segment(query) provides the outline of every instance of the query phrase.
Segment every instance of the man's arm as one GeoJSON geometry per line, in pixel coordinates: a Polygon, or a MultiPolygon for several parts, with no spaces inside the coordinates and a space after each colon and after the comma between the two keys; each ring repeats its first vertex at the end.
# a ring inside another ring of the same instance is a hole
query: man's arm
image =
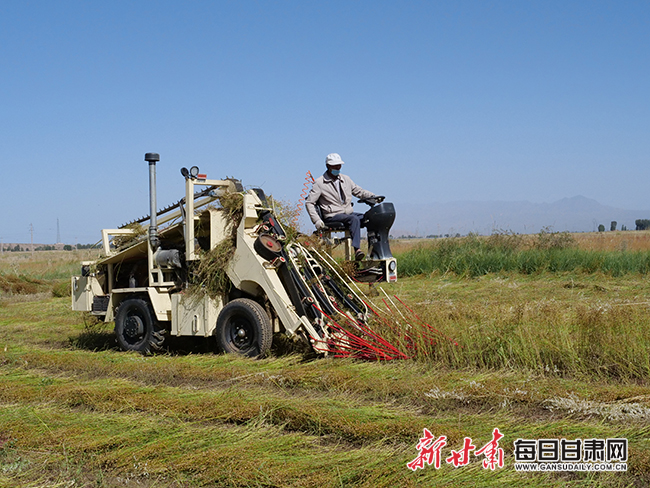
{"type": "Polygon", "coordinates": [[[312,222],[318,230],[319,230],[325,226],[316,209],[317,202],[319,199],[321,194],[321,190],[320,186],[316,183],[314,183],[307,198],[305,202],[305,207],[312,222]]]}
{"type": "Polygon", "coordinates": [[[352,190],[352,195],[356,197],[361,199],[366,198],[371,198],[376,196],[375,194],[362,188],[354,183],[353,180],[350,179],[351,186],[352,190]]]}

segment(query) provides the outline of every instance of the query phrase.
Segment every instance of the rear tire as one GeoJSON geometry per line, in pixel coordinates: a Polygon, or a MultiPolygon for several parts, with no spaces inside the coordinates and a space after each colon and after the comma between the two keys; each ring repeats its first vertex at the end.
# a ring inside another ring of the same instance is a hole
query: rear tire
{"type": "Polygon", "coordinates": [[[265,356],[270,349],[272,340],[272,326],[268,314],[262,306],[253,300],[241,297],[230,302],[224,307],[219,315],[215,332],[217,344],[222,352],[231,353],[253,358],[259,358],[265,356]]]}
{"type": "Polygon", "coordinates": [[[133,298],[124,301],[120,304],[118,310],[115,320],[115,332],[119,346],[126,351],[135,351],[145,354],[149,354],[155,350],[160,350],[164,341],[164,329],[160,328],[149,304],[145,300],[133,298]]]}

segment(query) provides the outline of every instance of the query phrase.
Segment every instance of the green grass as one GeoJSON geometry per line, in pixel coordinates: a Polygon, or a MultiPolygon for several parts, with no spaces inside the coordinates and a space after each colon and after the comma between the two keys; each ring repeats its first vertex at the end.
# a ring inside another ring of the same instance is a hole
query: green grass
{"type": "MultiPolygon", "coordinates": [[[[510,273],[500,273],[469,279],[449,276],[403,280],[393,289],[396,294],[410,303],[415,314],[440,332],[434,347],[423,347],[416,357],[425,362],[433,361],[444,367],[521,368],[536,371],[553,371],[564,374],[643,379],[650,377],[650,303],[646,298],[650,293],[648,281],[635,276],[612,278],[605,275],[549,274],[526,276],[510,273]]],[[[420,321],[405,310],[405,322],[419,328],[420,321]]]]}
{"type": "MultiPolygon", "coordinates": [[[[259,361],[209,353],[187,354],[173,348],[166,353],[147,357],[116,351],[109,325],[95,324],[70,311],[66,297],[28,302],[8,302],[0,310],[0,486],[65,486],[73,481],[82,486],[356,486],[497,486],[520,483],[532,486],[639,486],[650,481],[650,446],[647,416],[650,394],[644,378],[630,378],[598,373],[567,373],[516,364],[471,363],[469,359],[484,347],[484,338],[476,336],[476,347],[469,338],[465,348],[474,352],[455,366],[442,355],[425,360],[378,363],[330,359],[306,361],[299,355],[275,356],[259,361]],[[627,437],[631,443],[628,473],[523,474],[512,469],[512,442],[518,438],[539,438],[544,436],[574,438],[627,437]],[[404,466],[417,455],[415,447],[424,427],[449,439],[443,454],[460,447],[466,435],[482,446],[496,426],[505,434],[506,466],[496,472],[482,469],[478,457],[468,466],[456,469],[449,465],[411,472],[404,466]],[[100,336],[98,351],[88,337],[100,336]]],[[[490,300],[510,300],[515,309],[519,300],[538,299],[556,288],[558,301],[572,300],[581,292],[585,307],[602,299],[602,293],[587,280],[564,287],[571,279],[554,280],[527,277],[505,286],[508,279],[494,276],[476,280],[445,277],[403,280],[392,289],[426,313],[431,300],[445,304],[458,329],[471,323],[471,307],[490,306],[490,300]],[[494,292],[497,287],[507,290],[502,297],[494,292]]],[[[619,299],[630,298],[635,284],[630,278],[600,278],[597,286],[612,288],[619,299]]]]}
{"type": "MultiPolygon", "coordinates": [[[[397,295],[422,319],[459,344],[441,338],[408,361],[367,362],[276,353],[260,361],[215,354],[205,342],[170,340],[166,352],[148,357],[117,351],[111,324],[95,323],[90,317],[70,311],[68,296],[4,294],[0,308],[0,486],[136,486],[335,487],[504,486],[647,486],[650,482],[650,311],[648,300],[650,284],[643,274],[605,271],[588,272],[582,265],[563,271],[469,273],[429,272],[384,286],[389,296],[397,295]],[[512,444],[517,438],[547,438],[575,439],[625,437],[630,441],[627,473],[518,473],[513,469],[512,444]],[[506,453],[505,468],[493,472],[482,469],[479,457],[460,469],[444,463],[438,471],[432,465],[413,473],[405,465],[417,456],[416,445],[424,427],[449,439],[443,455],[460,448],[466,436],[482,447],[496,426],[505,436],[501,443],[506,453]]],[[[40,257],[40,264],[18,261],[17,275],[10,262],[0,260],[0,273],[42,281],[53,290],[67,261],[49,264],[40,257]]],[[[510,236],[501,236],[501,247],[514,256],[532,252],[562,252],[576,249],[537,249],[510,236]]],[[[401,308],[413,326],[418,321],[401,308]]],[[[380,296],[372,299],[383,307],[380,296]]]]}
{"type": "Polygon", "coordinates": [[[581,249],[575,247],[569,235],[552,238],[542,233],[534,242],[517,235],[496,235],[488,237],[470,236],[458,238],[444,239],[423,244],[398,254],[399,271],[402,276],[410,276],[452,273],[459,276],[475,277],[498,272],[515,272],[523,274],[530,274],[546,272],[577,272],[588,273],[601,272],[613,276],[619,276],[631,273],[647,274],[650,270],[650,251],[600,251],[581,249]]]}
{"type": "Polygon", "coordinates": [[[0,255],[0,306],[7,300],[20,300],[21,296],[36,294],[52,295],[56,297],[70,296],[70,276],[80,273],[80,261],[95,259],[99,254],[99,250],[76,250],[74,251],[42,251],[33,253],[25,252],[6,252],[0,255]]]}
{"type": "Polygon", "coordinates": [[[4,276],[19,276],[26,279],[47,280],[69,280],[71,275],[80,273],[81,262],[96,259],[100,254],[100,249],[89,249],[87,250],[59,251],[41,251],[32,253],[28,252],[7,252],[0,254],[0,273],[4,276]]]}

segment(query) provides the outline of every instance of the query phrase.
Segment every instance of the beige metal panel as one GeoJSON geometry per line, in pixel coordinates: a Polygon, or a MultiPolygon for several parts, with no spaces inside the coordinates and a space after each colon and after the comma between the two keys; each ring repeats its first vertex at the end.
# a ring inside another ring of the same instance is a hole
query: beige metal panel
{"type": "Polygon", "coordinates": [[[157,318],[160,321],[172,321],[171,304],[171,297],[167,290],[150,287],[146,289],[148,290],[152,305],[157,318]]]}
{"type": "Polygon", "coordinates": [[[114,320],[117,305],[119,304],[124,295],[116,294],[111,292],[109,296],[110,296],[108,305],[107,312],[104,318],[104,322],[110,322],[114,320]]]}
{"type": "Polygon", "coordinates": [[[181,336],[200,336],[207,337],[212,336],[216,327],[218,315],[223,307],[223,303],[221,299],[214,300],[207,296],[201,297],[190,297],[184,294],[175,294],[171,296],[172,310],[172,335],[181,336]]]}
{"type": "Polygon", "coordinates": [[[200,259],[194,247],[194,225],[195,217],[194,213],[195,209],[215,199],[213,198],[207,198],[199,202],[194,201],[194,186],[215,186],[219,188],[224,188],[225,191],[236,192],[233,181],[221,180],[198,179],[194,180],[189,177],[186,181],[186,198],[185,209],[187,222],[185,235],[186,253],[186,260],[189,261],[200,259]]]}
{"type": "Polygon", "coordinates": [[[114,284],[114,265],[111,263],[106,265],[107,271],[107,277],[108,283],[107,290],[109,294],[113,292],[112,291],[114,284]]]}
{"type": "MultiPolygon", "coordinates": [[[[108,264],[117,263],[135,258],[143,258],[147,256],[147,250],[150,246],[148,244],[148,240],[144,239],[127,248],[120,251],[110,250],[113,253],[97,261],[98,264],[108,264]]],[[[159,231],[160,238],[164,238],[169,233],[180,227],[181,223],[176,223],[159,231]]],[[[112,230],[102,229],[102,235],[106,234],[107,236],[114,235],[112,230]]]]}
{"type": "Polygon", "coordinates": [[[115,252],[115,251],[110,248],[109,236],[126,235],[134,235],[136,230],[130,229],[125,228],[123,229],[102,229],[102,241],[104,253],[107,257],[115,252]]]}
{"type": "Polygon", "coordinates": [[[147,287],[141,287],[139,288],[120,288],[112,289],[108,306],[107,313],[104,320],[106,322],[110,322],[114,320],[116,313],[118,307],[121,302],[129,297],[129,296],[134,294],[139,295],[147,294],[147,287]]]}
{"type": "Polygon", "coordinates": [[[72,310],[77,311],[83,311],[87,312],[92,311],[93,298],[96,296],[105,295],[97,278],[93,276],[73,276],[71,279],[72,295],[72,310]]]}
{"type": "Polygon", "coordinates": [[[147,287],[135,287],[133,288],[115,288],[113,291],[114,294],[122,294],[120,295],[129,294],[138,294],[147,293],[149,288],[147,287]]]}
{"type": "Polygon", "coordinates": [[[276,269],[267,267],[270,264],[254,251],[254,243],[257,237],[253,227],[257,225],[257,212],[255,208],[262,205],[258,197],[253,192],[249,192],[244,195],[245,216],[249,218],[243,218],[238,228],[236,252],[228,268],[227,273],[235,287],[239,288],[243,286],[249,288],[250,282],[256,283],[264,290],[285,329],[287,335],[293,336],[298,328],[303,326],[312,337],[319,337],[310,323],[298,316],[293,305],[280,280],[276,269]],[[255,210],[255,220],[253,221],[251,210],[255,210]]]}
{"type": "Polygon", "coordinates": [[[256,254],[253,249],[241,244],[241,240],[238,241],[237,251],[227,271],[228,275],[236,288],[244,288],[251,289],[251,282],[257,284],[265,292],[288,334],[293,335],[302,324],[275,270],[267,270],[263,264],[263,259],[256,254]]]}
{"type": "Polygon", "coordinates": [[[137,288],[127,288],[113,289],[109,305],[109,310],[111,319],[107,313],[106,321],[113,320],[115,309],[119,304],[128,295],[140,295],[144,294],[148,295],[151,304],[158,321],[172,321],[172,308],[170,295],[168,289],[151,287],[139,287],[137,288]]]}
{"type": "Polygon", "coordinates": [[[250,228],[255,227],[258,222],[258,208],[262,207],[262,202],[253,191],[248,191],[244,196],[244,200],[243,204],[244,210],[244,214],[242,220],[246,228],[250,228]]]}
{"type": "Polygon", "coordinates": [[[230,223],[226,217],[224,212],[214,208],[209,208],[210,222],[210,249],[213,249],[226,238],[229,236],[227,230],[230,223]]]}

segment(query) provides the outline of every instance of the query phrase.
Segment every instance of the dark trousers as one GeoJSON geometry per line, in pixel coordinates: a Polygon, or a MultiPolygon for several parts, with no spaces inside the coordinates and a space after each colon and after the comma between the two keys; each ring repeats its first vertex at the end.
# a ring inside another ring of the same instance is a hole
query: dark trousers
{"type": "Polygon", "coordinates": [[[360,236],[361,220],[365,214],[357,213],[352,213],[350,214],[338,214],[323,220],[327,223],[338,222],[343,223],[350,232],[352,242],[352,246],[356,249],[360,249],[360,236]]]}

